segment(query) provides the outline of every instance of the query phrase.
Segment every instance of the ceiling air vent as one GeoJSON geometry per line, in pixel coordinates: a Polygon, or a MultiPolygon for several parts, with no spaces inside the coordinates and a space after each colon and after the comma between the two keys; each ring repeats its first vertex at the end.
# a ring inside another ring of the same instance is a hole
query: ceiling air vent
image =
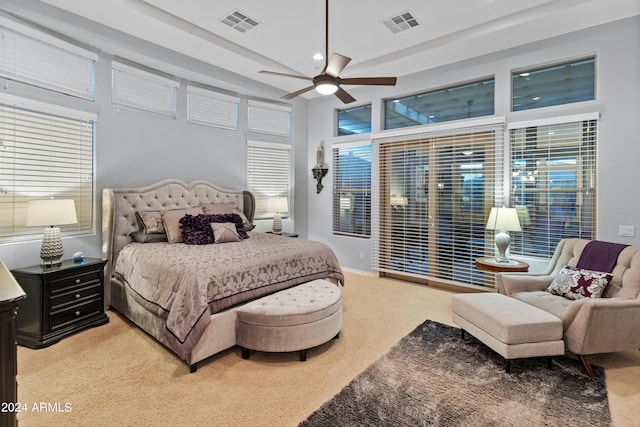
{"type": "Polygon", "coordinates": [[[253,28],[259,24],[257,21],[249,17],[245,14],[236,10],[227,16],[222,19],[221,22],[226,25],[243,33],[253,28]]]}
{"type": "Polygon", "coordinates": [[[391,31],[395,33],[410,29],[419,25],[419,23],[409,10],[400,14],[393,16],[382,21],[385,26],[391,31]]]}

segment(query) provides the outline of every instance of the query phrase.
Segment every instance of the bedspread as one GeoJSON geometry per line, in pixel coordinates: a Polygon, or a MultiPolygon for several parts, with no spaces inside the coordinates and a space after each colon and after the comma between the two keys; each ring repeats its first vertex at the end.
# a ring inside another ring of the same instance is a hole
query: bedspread
{"type": "Polygon", "coordinates": [[[341,269],[333,251],[324,243],[263,233],[252,232],[249,239],[238,242],[203,245],[188,245],[180,243],[131,243],[122,249],[117,260],[114,273],[127,287],[137,301],[154,313],[166,319],[166,336],[170,346],[182,359],[186,358],[210,322],[210,315],[227,308],[298,284],[321,278],[333,278],[342,283],[344,279],[341,269]]]}

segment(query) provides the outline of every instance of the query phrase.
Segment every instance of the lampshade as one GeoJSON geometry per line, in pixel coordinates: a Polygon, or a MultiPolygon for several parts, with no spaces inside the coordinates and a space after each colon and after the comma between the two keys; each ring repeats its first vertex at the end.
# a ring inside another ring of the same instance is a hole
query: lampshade
{"type": "Polygon", "coordinates": [[[338,89],[338,87],[336,83],[331,81],[327,81],[325,82],[321,82],[317,84],[316,84],[315,88],[317,92],[323,95],[329,95],[335,93],[338,89]]]}
{"type": "Polygon", "coordinates": [[[521,228],[516,208],[509,208],[501,207],[503,208],[492,207],[487,223],[486,229],[492,230],[511,231],[521,231],[521,228]]]}
{"type": "Polygon", "coordinates": [[[272,197],[267,200],[267,211],[271,213],[281,213],[288,212],[288,203],[286,197],[272,197]]]}
{"type": "Polygon", "coordinates": [[[48,226],[72,224],[77,223],[77,218],[74,200],[70,199],[45,199],[43,200],[32,200],[27,202],[27,211],[26,226],[48,226]]]}

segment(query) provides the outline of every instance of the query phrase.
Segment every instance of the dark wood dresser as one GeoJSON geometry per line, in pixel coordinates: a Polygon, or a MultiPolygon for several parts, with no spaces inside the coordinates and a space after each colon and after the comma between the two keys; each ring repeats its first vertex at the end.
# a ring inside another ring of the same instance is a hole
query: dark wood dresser
{"type": "Polygon", "coordinates": [[[86,258],[82,261],[64,260],[61,265],[52,267],[39,265],[11,270],[13,275],[28,296],[22,303],[16,318],[17,343],[23,346],[33,348],[42,348],[54,344],[66,336],[87,327],[107,324],[109,320],[104,311],[104,267],[107,260],[91,258],[86,258]]]}

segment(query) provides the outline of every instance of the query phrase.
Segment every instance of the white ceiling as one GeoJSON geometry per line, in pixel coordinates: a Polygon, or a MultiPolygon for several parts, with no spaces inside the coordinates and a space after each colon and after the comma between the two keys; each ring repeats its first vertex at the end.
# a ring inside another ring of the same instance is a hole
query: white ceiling
{"type": "MultiPolygon", "coordinates": [[[[340,77],[402,76],[467,58],[489,53],[592,26],[640,14],[640,0],[329,0],[329,53],[334,52],[353,58],[340,77]],[[382,20],[409,10],[421,25],[395,34],[383,25],[382,20]]],[[[313,53],[325,51],[325,0],[42,0],[43,2],[140,38],[282,90],[284,95],[308,85],[303,80],[260,74],[260,69],[313,76],[320,72],[325,62],[312,60],[313,53]],[[224,25],[220,20],[236,10],[257,21],[257,27],[243,33],[224,25]]],[[[315,96],[313,91],[304,96],[315,96]]]]}

